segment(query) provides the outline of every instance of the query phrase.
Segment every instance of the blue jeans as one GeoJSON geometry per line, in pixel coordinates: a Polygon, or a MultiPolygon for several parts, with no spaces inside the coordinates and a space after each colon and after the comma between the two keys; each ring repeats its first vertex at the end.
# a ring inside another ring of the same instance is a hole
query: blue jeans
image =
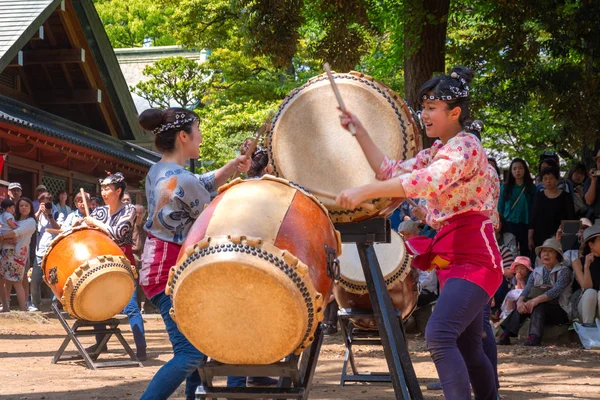
{"type": "MultiPolygon", "coordinates": [[[[143,319],[137,301],[137,280],[135,283],[135,289],[129,303],[125,307],[123,311],[128,317],[137,350],[144,349],[146,348],[145,330],[144,329],[143,319]]],[[[99,344],[104,335],[100,334],[96,336],[96,342],[99,344]]],[[[102,329],[106,326],[96,324],[95,329],[102,329]]]]}
{"type": "Polygon", "coordinates": [[[186,380],[186,388],[185,390],[186,400],[195,400],[195,390],[201,383],[199,374],[197,370],[199,366],[207,357],[196,349],[185,337],[178,329],[176,324],[171,318],[169,312],[172,306],[171,298],[163,292],[160,293],[149,300],[159,309],[165,324],[168,335],[173,347],[174,357],[159,369],[145,391],[140,400],[159,400],[168,399],[177,389],[184,380],[186,380]]]}
{"type": "Polygon", "coordinates": [[[484,352],[482,342],[483,318],[483,310],[490,299],[487,293],[479,286],[471,282],[461,279],[454,278],[447,281],[440,295],[427,326],[425,335],[428,349],[435,364],[442,386],[445,399],[450,400],[471,400],[471,385],[477,400],[497,400],[497,390],[494,380],[494,373],[490,361],[484,352]]]}

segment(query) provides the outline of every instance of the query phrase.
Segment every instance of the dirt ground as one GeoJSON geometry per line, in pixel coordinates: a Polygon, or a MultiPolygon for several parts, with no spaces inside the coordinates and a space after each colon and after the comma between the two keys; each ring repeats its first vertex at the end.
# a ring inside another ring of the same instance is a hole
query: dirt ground
{"type": "MultiPolygon", "coordinates": [[[[110,368],[93,371],[86,369],[81,362],[66,362],[52,365],[50,361],[66,334],[56,319],[49,319],[13,312],[8,316],[0,314],[0,399],[22,400],[26,399],[79,400],[138,399],[155,372],[171,358],[171,348],[159,315],[145,315],[145,319],[149,353],[149,359],[144,364],[144,368],[110,368]]],[[[499,347],[499,361],[501,393],[507,399],[600,399],[600,352],[586,351],[576,346],[552,346],[541,348],[529,348],[516,345],[499,347]]],[[[311,399],[346,399],[371,400],[394,399],[394,394],[390,384],[350,384],[344,387],[339,387],[339,382],[344,350],[340,334],[325,338],[311,392],[311,399]]],[[[423,337],[411,336],[409,345],[414,366],[426,399],[443,399],[440,392],[427,391],[425,386],[437,379],[434,366],[426,352],[423,337]]],[[[383,351],[370,347],[358,348],[360,364],[364,370],[385,371],[386,367],[383,351]]],[[[114,338],[109,344],[109,354],[102,359],[125,359],[124,352],[118,348],[118,344],[114,338]]],[[[134,343],[127,323],[121,325],[127,340],[134,343]]],[[[172,398],[183,399],[183,385],[172,398]]],[[[91,344],[93,339],[87,337],[85,344],[91,344]]]]}

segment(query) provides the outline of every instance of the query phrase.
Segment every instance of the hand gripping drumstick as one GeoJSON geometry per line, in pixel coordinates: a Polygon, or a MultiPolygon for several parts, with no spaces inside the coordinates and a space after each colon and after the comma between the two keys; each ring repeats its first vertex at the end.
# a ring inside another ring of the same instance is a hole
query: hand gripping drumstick
{"type": "MultiPolygon", "coordinates": [[[[315,190],[308,188],[305,186],[303,186],[307,191],[315,195],[333,200],[336,200],[337,196],[334,194],[326,192],[319,190],[315,190]]],[[[369,203],[363,203],[365,202],[358,204],[358,207],[361,207],[369,211],[373,211],[375,210],[375,206],[373,204],[369,203]]]]}
{"type": "MultiPolygon", "coordinates": [[[[335,82],[329,65],[326,61],[323,66],[326,72],[330,82],[340,108],[344,112],[348,111],[347,110],[344,103],[336,83],[335,82]]],[[[353,136],[357,135],[356,134],[356,128],[352,122],[348,123],[348,128],[353,136]]]]}
{"type": "Polygon", "coordinates": [[[85,192],[83,188],[80,188],[80,192],[82,196],[82,199],[84,204],[85,212],[86,217],[89,217],[89,209],[85,195],[85,192]]]}

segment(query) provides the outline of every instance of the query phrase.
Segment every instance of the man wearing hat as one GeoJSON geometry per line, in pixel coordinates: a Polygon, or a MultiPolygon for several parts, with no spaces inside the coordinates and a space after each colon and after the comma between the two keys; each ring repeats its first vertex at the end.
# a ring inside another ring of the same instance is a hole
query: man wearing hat
{"type": "Polygon", "coordinates": [[[13,183],[9,183],[8,188],[8,196],[15,204],[16,205],[22,195],[22,187],[20,183],[14,182],[13,183]]]}
{"type": "Polygon", "coordinates": [[[34,211],[36,214],[39,208],[39,201],[38,199],[41,194],[45,192],[48,192],[48,190],[45,185],[41,184],[36,187],[36,192],[35,194],[33,203],[34,207],[34,211]]]}
{"type": "Polygon", "coordinates": [[[594,322],[599,312],[600,282],[600,220],[597,220],[596,224],[586,229],[583,234],[584,247],[583,252],[584,256],[573,261],[573,271],[581,289],[574,293],[572,300],[577,307],[577,314],[583,325],[589,325],[594,326],[594,322]]]}
{"type": "Polygon", "coordinates": [[[568,323],[570,318],[570,301],[573,276],[571,269],[563,262],[563,253],[560,242],[553,237],[544,241],[542,245],[537,247],[535,251],[541,262],[529,276],[527,283],[517,302],[517,308],[504,321],[501,325],[503,332],[497,340],[497,344],[505,345],[510,344],[510,337],[516,337],[527,317],[531,317],[528,339],[522,344],[526,346],[540,346],[543,335],[544,324],[549,323],[558,325],[568,323]]]}
{"type": "Polygon", "coordinates": [[[597,221],[600,217],[600,186],[598,183],[598,175],[600,175],[600,150],[598,150],[594,159],[595,161],[595,167],[590,172],[590,179],[585,183],[584,188],[584,199],[587,205],[589,205],[592,213],[591,218],[597,221]]]}

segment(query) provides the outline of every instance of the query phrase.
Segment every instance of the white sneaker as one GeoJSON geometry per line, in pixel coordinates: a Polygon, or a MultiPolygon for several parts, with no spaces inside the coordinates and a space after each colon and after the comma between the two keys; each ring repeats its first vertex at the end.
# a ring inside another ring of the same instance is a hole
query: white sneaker
{"type": "Polygon", "coordinates": [[[33,304],[29,306],[28,309],[29,312],[37,312],[39,311],[37,307],[33,304]]]}

